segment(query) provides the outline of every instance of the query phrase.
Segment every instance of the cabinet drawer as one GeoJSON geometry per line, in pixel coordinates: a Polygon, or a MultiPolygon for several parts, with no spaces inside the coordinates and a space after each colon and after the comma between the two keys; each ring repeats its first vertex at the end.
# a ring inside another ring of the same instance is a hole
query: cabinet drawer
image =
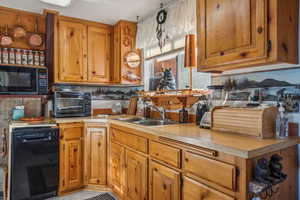
{"type": "Polygon", "coordinates": [[[159,143],[158,142],[150,141],[149,146],[149,154],[153,157],[166,163],[178,168],[180,168],[180,149],[175,148],[170,146],[159,143]]]}
{"type": "Polygon", "coordinates": [[[183,200],[201,200],[199,199],[208,200],[234,200],[234,198],[226,195],[222,193],[212,189],[206,186],[191,179],[184,177],[183,192],[183,200]]]}
{"type": "Polygon", "coordinates": [[[147,139],[128,133],[115,129],[111,129],[111,140],[125,145],[134,149],[140,151],[144,153],[148,153],[148,143],[147,139]]]}
{"type": "Polygon", "coordinates": [[[199,155],[189,152],[185,152],[183,161],[184,163],[184,171],[200,178],[211,182],[231,190],[235,190],[236,184],[236,170],[234,166],[204,157],[204,156],[199,155]]]}
{"type": "Polygon", "coordinates": [[[81,123],[69,123],[65,124],[59,124],[60,132],[60,138],[62,139],[69,140],[81,138],[83,135],[83,124],[81,123]]]}

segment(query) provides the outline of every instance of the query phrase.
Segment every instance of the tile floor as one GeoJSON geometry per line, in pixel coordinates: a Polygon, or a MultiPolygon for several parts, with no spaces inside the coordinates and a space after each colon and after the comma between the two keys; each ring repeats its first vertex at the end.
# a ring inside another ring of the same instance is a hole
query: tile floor
{"type": "Polygon", "coordinates": [[[46,200],[83,200],[94,197],[100,194],[101,194],[101,192],[89,191],[82,191],[68,195],[60,197],[56,197],[48,199],[46,200]]]}

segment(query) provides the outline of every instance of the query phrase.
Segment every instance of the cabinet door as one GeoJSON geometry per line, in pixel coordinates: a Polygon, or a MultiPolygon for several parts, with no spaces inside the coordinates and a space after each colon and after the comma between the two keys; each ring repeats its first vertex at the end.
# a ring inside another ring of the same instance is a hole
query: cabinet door
{"type": "Polygon", "coordinates": [[[88,127],[86,131],[85,144],[85,184],[105,185],[106,183],[106,129],[104,128],[96,128],[88,127]]]}
{"type": "Polygon", "coordinates": [[[111,48],[110,50],[111,35],[110,30],[104,28],[94,27],[88,27],[88,81],[91,82],[104,83],[108,83],[110,80],[110,54],[111,48]]]}
{"type": "Polygon", "coordinates": [[[124,194],[124,189],[125,171],[124,172],[125,164],[125,151],[124,147],[114,143],[111,143],[110,158],[110,182],[115,192],[116,192],[121,196],[125,195],[124,194]]]}
{"type": "Polygon", "coordinates": [[[73,139],[75,140],[66,141],[65,144],[65,149],[66,167],[65,165],[66,173],[66,181],[67,189],[69,190],[76,189],[82,187],[83,183],[82,164],[83,164],[82,159],[82,140],[80,139],[73,139]]]}
{"type": "Polygon", "coordinates": [[[150,162],[149,171],[149,176],[150,182],[149,180],[150,188],[150,200],[156,200],[160,199],[167,200],[180,200],[180,173],[162,165],[152,161],[150,162]]]}
{"type": "Polygon", "coordinates": [[[71,22],[67,21],[60,21],[59,24],[59,54],[59,64],[58,77],[60,81],[65,82],[79,82],[83,81],[87,79],[86,75],[87,73],[87,39],[86,35],[87,29],[85,25],[78,23],[71,22]]]}
{"type": "Polygon", "coordinates": [[[147,173],[148,167],[147,158],[131,151],[127,150],[126,151],[126,158],[125,173],[125,177],[126,195],[128,200],[147,200],[147,181],[148,181],[147,177],[147,173]]]}
{"type": "Polygon", "coordinates": [[[62,193],[68,191],[70,191],[81,188],[83,185],[83,146],[82,141],[83,129],[83,125],[80,123],[70,123],[68,124],[60,124],[60,154],[59,163],[60,167],[59,168],[59,192],[62,193]]]}
{"type": "Polygon", "coordinates": [[[200,69],[205,69],[211,67],[215,67],[238,63],[246,62],[267,57],[267,0],[197,0],[198,35],[200,69]]]}
{"type": "Polygon", "coordinates": [[[227,200],[233,200],[235,199],[222,193],[212,189],[204,185],[193,180],[188,178],[184,178],[183,187],[183,200],[227,200]]]}

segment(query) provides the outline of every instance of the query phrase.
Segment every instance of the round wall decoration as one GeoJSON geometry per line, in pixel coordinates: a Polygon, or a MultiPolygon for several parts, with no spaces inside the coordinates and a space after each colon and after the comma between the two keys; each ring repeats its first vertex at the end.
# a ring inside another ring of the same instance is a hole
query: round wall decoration
{"type": "Polygon", "coordinates": [[[156,19],[157,23],[157,26],[156,31],[158,42],[158,47],[159,45],[161,52],[163,48],[168,37],[168,36],[165,32],[165,30],[163,26],[166,22],[168,14],[166,10],[166,9],[163,8],[163,4],[161,4],[161,8],[159,12],[158,11],[156,19]]]}
{"type": "Polygon", "coordinates": [[[141,62],[141,58],[140,54],[136,51],[131,51],[127,53],[124,58],[125,64],[130,68],[136,68],[140,67],[141,62]]]}
{"type": "Polygon", "coordinates": [[[167,11],[164,9],[163,9],[159,11],[157,15],[157,19],[156,17],[157,21],[157,23],[160,24],[164,24],[166,22],[167,16],[167,11]]]}

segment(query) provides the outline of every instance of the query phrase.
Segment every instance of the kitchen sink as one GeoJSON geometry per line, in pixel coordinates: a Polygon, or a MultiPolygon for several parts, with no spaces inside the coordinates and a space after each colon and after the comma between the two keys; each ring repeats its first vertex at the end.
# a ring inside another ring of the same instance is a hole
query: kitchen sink
{"type": "Polygon", "coordinates": [[[135,124],[146,126],[155,126],[168,125],[177,124],[179,123],[168,119],[163,120],[155,119],[143,119],[143,120],[132,122],[135,124]]]}
{"type": "Polygon", "coordinates": [[[123,118],[118,118],[114,120],[116,120],[125,122],[132,123],[145,126],[157,126],[168,125],[177,124],[179,123],[168,119],[163,120],[159,119],[148,119],[140,117],[125,117],[123,118]]]}
{"type": "Polygon", "coordinates": [[[146,118],[138,117],[123,117],[121,118],[116,118],[115,120],[126,122],[131,123],[143,120],[146,118]]]}

